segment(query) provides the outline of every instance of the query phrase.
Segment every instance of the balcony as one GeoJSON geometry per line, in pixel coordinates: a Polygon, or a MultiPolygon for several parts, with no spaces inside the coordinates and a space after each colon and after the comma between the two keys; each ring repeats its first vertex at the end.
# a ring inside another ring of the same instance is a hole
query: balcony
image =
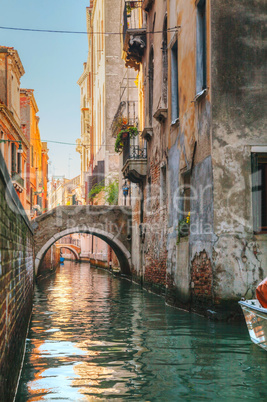
{"type": "Polygon", "coordinates": [[[112,122],[111,128],[113,136],[116,137],[121,130],[130,127],[138,127],[139,123],[138,116],[138,87],[137,74],[133,69],[128,68],[125,73],[120,84],[120,95],[119,104],[115,115],[112,122]]]}
{"type": "Polygon", "coordinates": [[[143,11],[142,8],[143,1],[125,1],[124,13],[123,22],[123,49],[126,54],[125,61],[126,67],[130,67],[136,69],[134,70],[139,70],[139,66],[142,60],[142,59],[146,45],[146,28],[141,27],[141,16],[143,11]]]}
{"type": "Polygon", "coordinates": [[[24,179],[16,172],[12,172],[11,178],[13,186],[14,186],[15,190],[19,192],[20,193],[22,193],[24,189],[24,179]]]}
{"type": "Polygon", "coordinates": [[[128,137],[128,139],[124,141],[123,154],[123,165],[122,172],[125,178],[134,183],[138,183],[142,181],[146,177],[147,171],[147,153],[146,146],[135,145],[131,145],[131,141],[128,137]]]}

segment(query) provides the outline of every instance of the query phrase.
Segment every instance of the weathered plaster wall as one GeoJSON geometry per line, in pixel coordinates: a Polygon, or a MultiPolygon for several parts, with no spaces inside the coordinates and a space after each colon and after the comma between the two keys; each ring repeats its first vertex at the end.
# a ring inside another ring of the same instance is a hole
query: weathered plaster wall
{"type": "Polygon", "coordinates": [[[266,31],[264,24],[264,13],[266,5],[264,0],[244,1],[233,2],[226,0],[213,2],[211,10],[212,54],[212,156],[214,182],[214,225],[215,233],[218,238],[214,248],[214,287],[215,299],[232,300],[237,299],[243,296],[250,297],[254,295],[255,286],[267,272],[266,264],[262,265],[264,260],[261,256],[266,255],[267,248],[266,237],[262,235],[254,237],[252,229],[251,163],[251,145],[267,145],[266,120],[266,53],[265,49],[266,31]]]}
{"type": "MultiPolygon", "coordinates": [[[[168,124],[170,128],[166,130],[169,148],[168,153],[168,191],[169,197],[168,240],[167,244],[168,252],[168,269],[167,298],[168,302],[190,308],[196,302],[192,296],[195,278],[192,272],[199,256],[205,249],[210,261],[212,257],[213,227],[213,180],[211,154],[211,111],[210,72],[209,49],[210,44],[209,31],[209,1],[207,1],[207,85],[208,89],[205,96],[195,101],[196,92],[196,35],[197,6],[195,1],[179,1],[169,0],[169,27],[178,26],[178,34],[168,33],[168,43],[171,48],[176,40],[178,44],[178,74],[179,96],[179,122],[175,125],[171,125],[171,82],[169,78],[169,98],[168,107],[169,113],[168,124]],[[183,218],[183,189],[184,173],[190,176],[190,205],[191,219],[190,238],[184,238],[177,244],[177,230],[179,220],[183,218]]],[[[169,57],[169,77],[171,77],[171,65],[169,57]]]]}
{"type": "Polygon", "coordinates": [[[186,261],[185,254],[186,240],[177,246],[177,255],[175,251],[174,234],[177,226],[176,211],[170,207],[174,201],[170,200],[169,219],[168,260],[169,287],[171,296],[176,292],[176,298],[186,303],[191,297],[191,306],[199,310],[229,301],[233,309],[236,301],[243,296],[252,297],[257,283],[266,275],[266,235],[253,236],[252,228],[251,179],[251,145],[267,145],[266,124],[264,109],[266,102],[266,76],[263,39],[264,31],[262,20],[264,1],[242,2],[217,1],[210,4],[207,0],[207,96],[189,105],[186,100],[194,97],[195,42],[196,34],[195,28],[196,6],[194,1],[185,3],[179,0],[176,5],[178,12],[177,24],[180,28],[178,38],[180,122],[177,128],[171,126],[169,138],[169,152],[168,157],[170,188],[169,196],[172,197],[173,177],[180,176],[187,169],[191,167],[193,140],[197,142],[191,174],[191,223],[189,245],[189,265],[185,269],[186,261]],[[185,17],[191,13],[191,20],[185,17]],[[179,162],[179,170],[174,164],[179,162]],[[179,151],[175,152],[176,142],[179,151]]]}
{"type": "MultiPolygon", "coordinates": [[[[219,309],[226,303],[234,310],[239,307],[236,302],[241,296],[252,297],[256,285],[266,272],[266,235],[254,235],[252,230],[251,175],[251,145],[267,145],[266,124],[264,109],[266,103],[266,75],[263,38],[264,34],[263,13],[264,1],[206,1],[206,20],[207,82],[206,91],[201,97],[197,97],[196,79],[197,53],[197,0],[170,0],[166,2],[155,1],[147,16],[147,28],[149,32],[162,29],[165,8],[167,4],[168,28],[178,27],[177,32],[168,32],[168,103],[167,118],[165,122],[152,121],[153,135],[148,144],[148,160],[147,179],[144,187],[146,232],[142,249],[141,268],[143,264],[145,281],[167,288],[166,299],[174,304],[180,304],[206,313],[208,308],[219,309]],[[190,238],[185,238],[177,245],[177,225],[182,216],[183,202],[183,192],[179,188],[185,180],[185,173],[189,178],[191,188],[190,211],[190,238]],[[171,125],[171,67],[170,50],[177,39],[178,57],[179,121],[171,125]],[[162,213],[160,203],[160,168],[165,162],[167,167],[168,199],[168,217],[162,213]],[[161,263],[165,251],[167,255],[167,266],[161,263]],[[159,224],[159,229],[155,231],[155,224],[159,224]]],[[[141,69],[145,93],[145,126],[149,126],[149,55],[153,45],[154,51],[154,77],[153,114],[162,104],[162,52],[160,35],[147,34],[147,45],[141,69]]]]}
{"type": "Polygon", "coordinates": [[[25,212],[19,200],[11,182],[1,152],[0,155],[0,313],[0,399],[6,402],[12,401],[15,393],[17,383],[24,351],[25,340],[32,307],[32,301],[34,285],[33,258],[33,235],[31,227],[25,212]]]}

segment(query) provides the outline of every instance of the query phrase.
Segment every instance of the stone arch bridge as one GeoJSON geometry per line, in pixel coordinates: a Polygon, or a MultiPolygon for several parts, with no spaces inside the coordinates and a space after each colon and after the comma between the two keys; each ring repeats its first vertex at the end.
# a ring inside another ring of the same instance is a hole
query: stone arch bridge
{"type": "Polygon", "coordinates": [[[126,275],[131,275],[131,235],[132,215],[130,207],[114,206],[95,206],[88,205],[84,206],[59,206],[36,218],[32,223],[34,231],[35,251],[35,273],[37,274],[41,263],[48,249],[57,241],[64,236],[75,233],[85,233],[93,235],[102,239],[113,249],[119,261],[122,273],[126,275]]]}
{"type": "Polygon", "coordinates": [[[61,243],[59,244],[55,244],[56,247],[60,249],[67,249],[71,251],[74,255],[77,261],[78,260],[81,258],[79,257],[81,250],[81,248],[77,246],[72,244],[67,244],[61,243]]]}

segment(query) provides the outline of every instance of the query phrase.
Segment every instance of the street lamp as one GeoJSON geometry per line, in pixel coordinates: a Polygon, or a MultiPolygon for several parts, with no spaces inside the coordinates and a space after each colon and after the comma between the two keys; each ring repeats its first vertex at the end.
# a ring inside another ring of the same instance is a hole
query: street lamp
{"type": "Polygon", "coordinates": [[[22,154],[23,152],[21,141],[19,141],[19,147],[17,151],[17,153],[22,154]]]}

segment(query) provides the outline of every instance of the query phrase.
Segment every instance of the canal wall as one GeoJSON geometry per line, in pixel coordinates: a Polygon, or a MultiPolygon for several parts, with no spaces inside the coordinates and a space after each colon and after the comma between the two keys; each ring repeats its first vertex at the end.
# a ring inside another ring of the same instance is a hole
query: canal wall
{"type": "Polygon", "coordinates": [[[9,176],[7,167],[0,151],[0,400],[7,402],[12,401],[14,396],[18,380],[24,353],[25,341],[32,308],[32,302],[34,287],[33,254],[33,234],[30,223],[20,202],[9,176]]]}
{"type": "Polygon", "coordinates": [[[45,277],[56,270],[59,267],[60,263],[60,249],[58,248],[54,245],[52,245],[48,250],[45,255],[40,265],[37,275],[38,278],[43,277],[45,277]]]}

